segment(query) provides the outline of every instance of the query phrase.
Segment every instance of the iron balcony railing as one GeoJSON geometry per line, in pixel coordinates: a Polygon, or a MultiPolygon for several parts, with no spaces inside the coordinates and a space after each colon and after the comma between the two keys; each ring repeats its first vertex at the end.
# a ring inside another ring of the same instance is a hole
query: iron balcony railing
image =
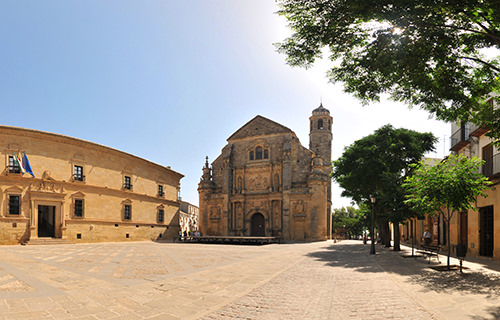
{"type": "Polygon", "coordinates": [[[497,153],[490,158],[488,159],[483,159],[485,162],[482,167],[482,173],[487,177],[491,177],[496,175],[500,173],[500,153],[497,153]]]}
{"type": "Polygon", "coordinates": [[[470,138],[469,132],[469,128],[468,124],[461,126],[455,133],[454,132],[450,138],[450,146],[451,146],[450,150],[454,151],[458,151],[464,147],[470,144],[469,138],[470,138]]]}
{"type": "Polygon", "coordinates": [[[74,174],[72,177],[74,182],[75,181],[83,181],[81,182],[85,181],[85,175],[77,174],[74,174]]]}
{"type": "Polygon", "coordinates": [[[21,173],[20,167],[17,165],[9,165],[8,168],[8,173],[21,173]]]}

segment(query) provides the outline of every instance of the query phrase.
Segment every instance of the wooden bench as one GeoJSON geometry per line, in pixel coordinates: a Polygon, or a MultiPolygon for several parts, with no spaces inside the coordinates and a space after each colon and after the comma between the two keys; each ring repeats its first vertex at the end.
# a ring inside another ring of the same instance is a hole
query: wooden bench
{"type": "Polygon", "coordinates": [[[441,248],[441,246],[439,245],[422,245],[419,251],[422,254],[428,257],[428,263],[430,264],[431,259],[432,257],[436,257],[436,258],[439,264],[440,263],[439,256],[439,252],[441,248]]]}

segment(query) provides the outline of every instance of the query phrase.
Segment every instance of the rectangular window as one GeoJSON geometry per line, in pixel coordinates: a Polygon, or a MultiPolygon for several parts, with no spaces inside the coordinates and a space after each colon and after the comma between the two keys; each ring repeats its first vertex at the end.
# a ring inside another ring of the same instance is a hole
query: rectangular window
{"type": "Polygon", "coordinates": [[[159,223],[163,223],[164,221],[164,211],[163,209],[159,209],[158,212],[158,221],[159,223]]]}
{"type": "Polygon", "coordinates": [[[82,181],[84,180],[83,171],[83,167],[81,166],[75,165],[74,168],[74,180],[78,181],[82,181]]]}
{"type": "Polygon", "coordinates": [[[83,217],[84,209],[84,203],[83,199],[75,199],[74,202],[74,216],[77,217],[83,217]]]}
{"type": "Polygon", "coordinates": [[[163,185],[158,185],[158,196],[162,197],[164,194],[163,189],[163,185]]]}
{"type": "Polygon", "coordinates": [[[17,162],[18,161],[15,161],[13,156],[9,156],[9,173],[21,173],[20,168],[17,162]]]}
{"type": "Polygon", "coordinates": [[[132,186],[131,183],[131,178],[128,176],[124,176],[124,189],[126,189],[130,190],[132,186]]]}
{"type": "Polygon", "coordinates": [[[131,220],[131,205],[124,205],[124,220],[131,220]]]}
{"type": "Polygon", "coordinates": [[[19,215],[20,213],[20,196],[18,195],[10,195],[9,198],[9,214],[12,215],[19,215]]]}

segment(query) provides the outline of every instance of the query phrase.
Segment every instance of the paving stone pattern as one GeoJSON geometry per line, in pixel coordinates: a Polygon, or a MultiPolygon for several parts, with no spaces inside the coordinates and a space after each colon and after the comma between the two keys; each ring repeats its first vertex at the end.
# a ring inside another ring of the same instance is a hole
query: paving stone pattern
{"type": "Polygon", "coordinates": [[[362,270],[367,267],[366,250],[357,250],[352,246],[336,246],[337,250],[328,250],[310,253],[309,256],[267,283],[237,301],[206,317],[205,319],[355,319],[431,319],[434,317],[410,297],[401,292],[397,284],[381,270],[362,270]]]}
{"type": "Polygon", "coordinates": [[[369,255],[369,247],[356,241],[344,241],[338,243],[328,242],[276,244],[261,246],[211,245],[200,244],[139,242],[40,246],[0,246],[0,320],[15,319],[466,319],[483,320],[500,318],[500,274],[483,263],[465,263],[469,268],[464,276],[456,272],[443,274],[432,270],[423,258],[402,258],[399,253],[378,247],[376,256],[369,255]]]}

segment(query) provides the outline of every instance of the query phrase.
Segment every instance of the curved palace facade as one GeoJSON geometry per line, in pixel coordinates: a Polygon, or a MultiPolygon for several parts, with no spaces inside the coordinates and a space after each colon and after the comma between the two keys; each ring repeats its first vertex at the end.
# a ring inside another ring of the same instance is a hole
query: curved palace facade
{"type": "Polygon", "coordinates": [[[57,134],[27,129],[4,126],[0,126],[0,150],[3,169],[0,174],[0,244],[17,244],[41,238],[58,238],[76,242],[87,242],[173,239],[177,235],[179,228],[178,218],[180,182],[183,175],[171,169],[121,151],[90,142],[57,134]],[[28,173],[30,166],[34,175],[28,173]]]}

